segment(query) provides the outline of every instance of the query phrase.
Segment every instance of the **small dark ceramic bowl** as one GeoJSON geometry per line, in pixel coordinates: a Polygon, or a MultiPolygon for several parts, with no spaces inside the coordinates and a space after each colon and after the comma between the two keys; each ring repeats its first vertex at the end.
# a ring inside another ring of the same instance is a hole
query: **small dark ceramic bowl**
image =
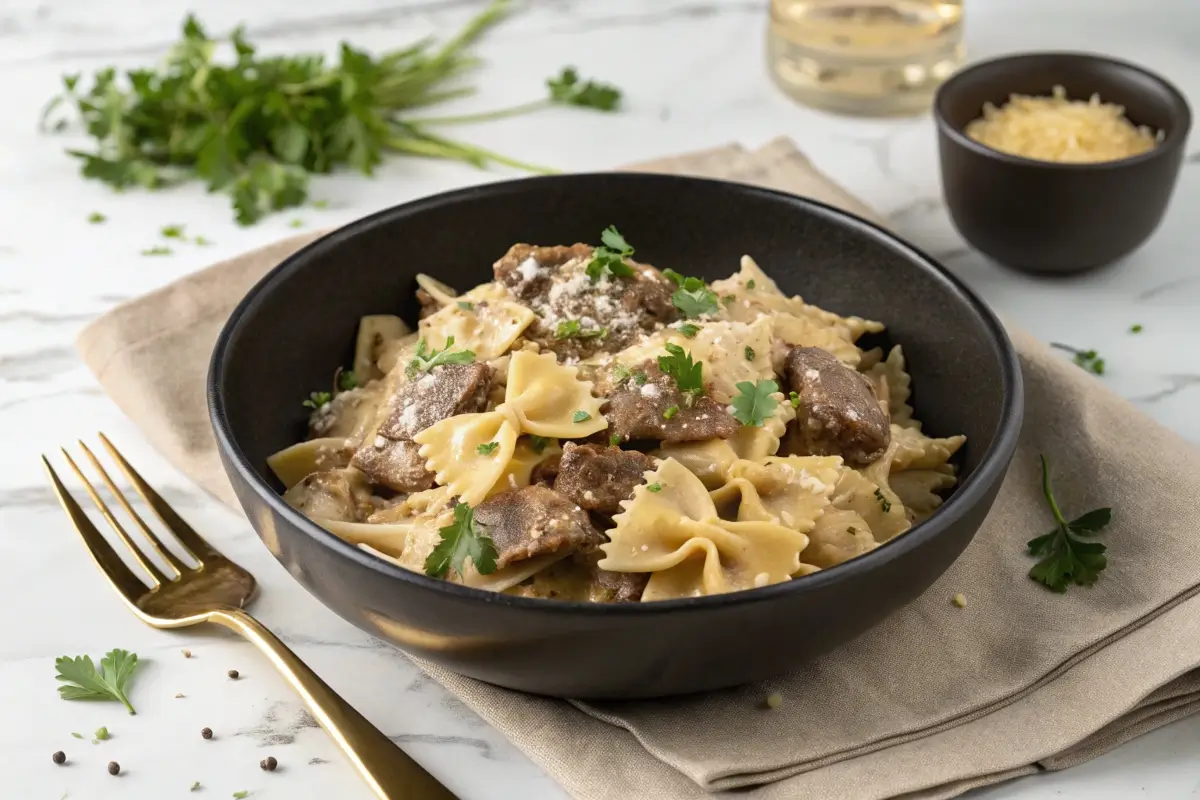
{"type": "Polygon", "coordinates": [[[1190,109],[1183,95],[1166,80],[1138,66],[1107,57],[1082,53],[1029,53],[985,61],[962,70],[942,85],[934,101],[944,194],[951,217],[963,237],[978,250],[1005,265],[1035,273],[1073,273],[1114,262],[1139,247],[1160,224],[1178,176],[1191,123],[1190,109]],[[1011,94],[1050,95],[1055,85],[1062,85],[1071,99],[1087,99],[1096,92],[1103,102],[1123,105],[1131,122],[1164,132],[1164,138],[1153,150],[1127,159],[1089,164],[1073,164],[1039,161],[1002,153],[969,139],[963,131],[967,124],[981,115],[985,101],[1001,107],[1011,94]]]}
{"type": "Polygon", "coordinates": [[[584,174],[491,184],[438,195],[383,211],[330,234],[289,258],[254,287],[230,317],[213,353],[209,382],[210,414],[224,465],[248,517],[269,549],[306,588],[345,619],[413,655],[494,684],[547,695],[621,698],[662,696],[730,686],[777,674],[865,631],[924,591],[967,546],[989,510],[1013,453],[1022,417],[1021,375],[1012,347],[996,318],[970,291],[922,253],[866,222],[812,201],[759,188],[691,178],[630,174],[584,174]],[[327,532],[285,504],[265,459],[303,437],[306,417],[299,401],[350,358],[359,316],[394,312],[416,322],[415,275],[424,270],[461,290],[492,279],[491,263],[517,241],[550,244],[593,241],[614,222],[648,263],[714,279],[734,272],[743,253],[751,253],[784,289],[834,311],[884,320],[911,363],[917,412],[931,435],[967,434],[960,487],[932,518],[865,556],[811,576],[747,592],[645,604],[583,604],[493,594],[426,577],[385,562],[327,532]]]}

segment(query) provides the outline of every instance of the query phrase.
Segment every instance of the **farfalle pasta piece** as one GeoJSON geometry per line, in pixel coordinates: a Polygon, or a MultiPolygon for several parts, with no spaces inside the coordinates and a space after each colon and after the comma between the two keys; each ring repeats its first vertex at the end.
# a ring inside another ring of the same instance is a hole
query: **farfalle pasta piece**
{"type": "Polygon", "coordinates": [[[421,446],[419,452],[439,485],[447,487],[465,503],[474,506],[496,491],[528,485],[529,474],[540,459],[531,459],[532,453],[517,452],[516,443],[521,433],[554,438],[583,438],[606,428],[608,423],[600,411],[601,401],[591,395],[591,382],[578,380],[576,368],[558,364],[554,355],[517,351],[510,358],[504,402],[490,412],[459,415],[445,419],[417,434],[413,439],[421,446]]]}
{"type": "Polygon", "coordinates": [[[914,523],[922,521],[930,516],[944,502],[939,492],[952,488],[958,482],[949,464],[941,468],[929,470],[923,469],[901,471],[892,474],[889,481],[893,492],[899,497],[914,523]]]}
{"type": "Polygon", "coordinates": [[[420,333],[431,349],[442,349],[450,336],[455,338],[454,349],[473,351],[477,360],[486,361],[499,357],[508,351],[517,339],[535,318],[534,311],[512,300],[504,288],[498,284],[488,283],[475,288],[421,321],[419,327],[420,333]]]}
{"type": "Polygon", "coordinates": [[[488,495],[520,488],[530,485],[532,472],[541,463],[561,455],[563,447],[556,441],[543,443],[537,450],[528,439],[521,438],[518,442],[515,451],[488,495]]]}
{"type": "Polygon", "coordinates": [[[947,463],[966,441],[966,437],[961,435],[942,438],[932,438],[927,436],[917,428],[892,424],[891,429],[891,440],[896,449],[890,465],[891,472],[915,469],[935,469],[947,463]]]}
{"type": "MultiPolygon", "coordinates": [[[[893,424],[908,428],[921,429],[921,423],[913,418],[914,411],[909,402],[911,394],[911,379],[906,370],[906,365],[901,346],[897,345],[891,349],[886,359],[880,360],[863,373],[873,385],[881,402],[885,404],[893,424]]],[[[860,369],[864,368],[860,362],[860,369]]]]}
{"type": "MultiPolygon", "coordinates": [[[[758,461],[740,460],[731,465],[729,486],[748,483],[756,490],[751,501],[759,504],[749,509],[753,519],[768,519],[799,531],[807,533],[829,504],[829,499],[840,477],[842,464],[841,457],[793,456],[768,458],[758,461]]],[[[711,493],[719,508],[721,494],[728,491],[723,487],[711,493]]],[[[742,507],[745,508],[747,496],[743,485],[738,485],[737,490],[742,496],[742,507]]],[[[740,508],[738,519],[744,519],[740,508]]]]}
{"type": "Polygon", "coordinates": [[[878,545],[866,521],[854,511],[835,508],[830,508],[821,515],[808,533],[810,542],[801,555],[802,568],[806,565],[823,569],[832,567],[875,549],[878,545]]]}
{"type": "Polygon", "coordinates": [[[796,530],[765,520],[732,521],[720,519],[715,505],[703,483],[676,460],[666,458],[655,471],[646,473],[647,483],[636,487],[633,499],[623,503],[625,510],[614,518],[615,527],[609,531],[610,541],[600,546],[605,555],[598,566],[611,571],[652,573],[641,599],[647,601],[730,592],[788,580],[799,567],[799,552],[808,544],[808,537],[796,530]]]}
{"type": "Polygon", "coordinates": [[[909,529],[911,524],[899,499],[886,485],[882,486],[855,469],[844,468],[831,497],[831,503],[834,508],[854,512],[862,518],[876,542],[885,542],[909,529]]]}
{"type": "Polygon", "coordinates": [[[675,458],[702,481],[710,489],[720,488],[727,481],[730,467],[739,459],[757,461],[777,454],[788,423],[795,419],[796,411],[779,393],[774,396],[778,403],[775,412],[765,419],[763,426],[743,426],[731,438],[691,442],[676,442],[664,443],[651,454],[661,458],[675,458]]]}

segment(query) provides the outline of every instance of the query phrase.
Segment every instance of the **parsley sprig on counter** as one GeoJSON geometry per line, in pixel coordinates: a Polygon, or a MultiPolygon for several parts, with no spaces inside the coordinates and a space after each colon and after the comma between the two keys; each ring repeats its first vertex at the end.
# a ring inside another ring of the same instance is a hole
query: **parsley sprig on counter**
{"type": "Polygon", "coordinates": [[[453,523],[439,529],[441,540],[425,561],[425,574],[435,577],[445,577],[451,568],[462,577],[466,559],[470,558],[479,574],[486,575],[495,571],[498,554],[491,538],[484,534],[474,520],[471,506],[461,503],[454,508],[453,523]]]}
{"type": "Polygon", "coordinates": [[[1103,543],[1083,540],[1095,535],[1108,525],[1111,519],[1111,509],[1106,507],[1094,509],[1068,522],[1063,515],[1053,494],[1050,482],[1048,460],[1042,455],[1042,486],[1044,495],[1056,522],[1055,530],[1027,542],[1029,555],[1042,557],[1029,572],[1029,577],[1058,593],[1064,593],[1071,584],[1084,586],[1093,584],[1107,565],[1106,547],[1103,543]]]}
{"type": "Polygon", "coordinates": [[[138,665],[137,655],[121,649],[115,649],[108,652],[101,661],[99,670],[88,655],[74,657],[62,656],[56,659],[56,679],[64,684],[58,688],[61,698],[68,700],[112,700],[122,703],[131,715],[136,714],[127,694],[132,676],[138,665]]]}
{"type": "MultiPolygon", "coordinates": [[[[96,71],[88,83],[79,73],[63,76],[64,92],[47,105],[42,124],[59,131],[69,125],[60,112],[69,108],[95,143],[91,149],[72,149],[67,152],[81,161],[83,175],[121,188],[157,189],[195,179],[230,197],[237,222],[251,225],[270,212],[304,204],[310,176],[346,166],[370,175],[388,153],[457,160],[481,167],[496,163],[534,172],[553,171],[435,133],[438,125],[471,118],[418,119],[413,111],[472,93],[457,80],[480,61],[466,52],[470,44],[508,12],[511,0],[495,0],[444,45],[428,39],[377,56],[343,42],[335,60],[316,53],[262,56],[240,26],[227,37],[212,37],[193,15],[184,20],[181,37],[158,68],[135,68],[120,74],[114,66],[96,71]]],[[[621,93],[614,87],[583,80],[569,68],[548,82],[548,97],[503,114],[524,113],[556,104],[610,111],[617,108],[621,93]]]]}

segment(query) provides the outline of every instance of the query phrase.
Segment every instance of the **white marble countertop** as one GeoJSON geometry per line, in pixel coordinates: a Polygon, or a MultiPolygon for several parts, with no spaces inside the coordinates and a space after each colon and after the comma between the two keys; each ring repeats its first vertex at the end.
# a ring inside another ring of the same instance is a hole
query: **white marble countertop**
{"type": "MultiPolygon", "coordinates": [[[[187,0],[8,0],[0,6],[0,78],[5,88],[0,124],[0,400],[5,444],[0,476],[0,795],[18,800],[182,797],[196,780],[210,798],[250,789],[252,798],[369,798],[322,731],[305,726],[297,699],[250,646],[216,631],[157,632],[135,622],[97,575],[52,497],[36,462],[39,454],[103,428],[195,524],[259,577],[264,589],[254,611],[338,690],[466,800],[560,800],[564,793],[519,752],[394,651],[335,617],[294,583],[253,536],[246,521],[194,488],[155,454],[98,387],[74,354],[73,339],[82,324],[115,305],[215,260],[286,235],[293,217],[310,226],[332,225],[428,193],[505,176],[451,164],[392,160],[373,181],[345,174],[315,182],[314,193],[331,207],[279,215],[247,230],[233,225],[226,201],[191,186],[157,195],[134,191],[119,195],[79,177],[61,139],[36,133],[37,114],[65,71],[148,62],[174,40],[187,0]],[[67,703],[56,699],[53,660],[60,653],[101,655],[113,646],[137,651],[147,662],[136,684],[137,717],[112,704],[67,703]],[[214,241],[210,248],[179,247],[172,257],[139,257],[172,222],[214,241]],[[280,771],[267,775],[257,765],[268,754],[279,758],[280,771]],[[60,748],[69,753],[68,767],[54,767],[49,755],[60,748]],[[112,740],[93,745],[91,731],[107,725],[112,740]],[[109,759],[123,764],[120,779],[106,774],[109,759]],[[86,223],[92,210],[108,215],[104,226],[86,223]],[[217,732],[212,742],[198,735],[204,725],[217,732]]],[[[478,46],[488,65],[476,74],[481,93],[462,107],[485,108],[537,97],[544,77],[566,64],[626,88],[628,111],[610,116],[558,110],[464,131],[501,152],[569,169],[596,169],[737,140],[751,147],[790,134],[823,170],[894,219],[901,232],[939,257],[997,308],[1043,338],[1099,350],[1107,361],[1106,383],[1191,441],[1200,440],[1200,352],[1184,344],[1200,310],[1200,226],[1200,151],[1190,157],[1164,225],[1144,248],[1118,266],[1070,280],[1033,279],[997,268],[966,248],[951,226],[941,202],[931,119],[878,121],[837,118],[794,106],[772,88],[762,69],[766,0],[541,0],[517,15],[478,46]]],[[[968,43],[973,58],[1021,49],[1090,48],[1135,60],[1172,77],[1192,99],[1200,96],[1200,6],[1185,0],[967,0],[968,43]]],[[[377,50],[456,28],[479,3],[466,0],[261,0],[255,3],[209,0],[200,17],[216,32],[242,21],[267,50],[331,49],[340,38],[377,50]]],[[[1169,726],[1084,766],[980,792],[988,800],[1062,797],[1179,799],[1200,797],[1200,719],[1169,726]]]]}

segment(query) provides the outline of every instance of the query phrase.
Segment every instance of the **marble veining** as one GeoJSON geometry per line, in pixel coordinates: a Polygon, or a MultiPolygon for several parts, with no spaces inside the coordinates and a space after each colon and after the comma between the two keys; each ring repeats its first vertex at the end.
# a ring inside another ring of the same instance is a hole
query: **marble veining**
{"type": "MultiPolygon", "coordinates": [[[[368,800],[369,794],[286,685],[250,646],[222,630],[153,631],[137,622],[103,583],[62,516],[40,472],[38,456],[103,429],[193,525],[256,575],[263,589],[252,610],[337,690],[465,800],[563,800],[565,794],[519,751],[395,650],[342,621],[303,591],[266,552],[240,516],[213,501],[168,465],[99,389],[74,352],[75,335],[95,315],[196,269],[292,233],[291,218],[309,229],[343,223],[386,206],[438,191],[511,176],[451,164],[401,159],[388,162],[374,181],[343,173],[315,180],[312,192],[329,206],[280,215],[247,230],[233,225],[226,201],[191,185],[158,196],[136,191],[117,194],[81,179],[63,149],[85,143],[78,135],[48,136],[36,131],[37,116],[65,72],[148,63],[161,56],[191,6],[214,33],[242,24],[265,49],[333,51],[340,38],[376,51],[455,30],[483,0],[275,0],[190,4],[183,0],[9,0],[0,6],[0,76],[7,90],[0,120],[0,416],[6,449],[0,468],[0,751],[4,798],[156,800],[182,796],[196,780],[209,798],[247,789],[253,798],[368,800]],[[134,689],[135,718],[110,704],[62,703],[54,693],[53,658],[64,653],[99,655],[115,646],[137,651],[146,663],[134,689]],[[183,224],[215,243],[158,259],[139,256],[166,224],[183,224]],[[93,745],[69,734],[108,726],[113,739],[93,745]],[[275,774],[257,768],[267,754],[281,762],[275,774]],[[122,762],[121,778],[106,774],[109,759],[122,762]],[[67,767],[50,763],[58,748],[68,752],[67,767]],[[86,223],[92,210],[108,216],[103,226],[86,223]]],[[[626,89],[627,110],[611,117],[562,109],[462,130],[461,135],[502,152],[568,169],[591,170],[736,141],[753,148],[781,134],[792,136],[817,166],[892,219],[898,230],[966,281],[1004,316],[1049,341],[1098,350],[1107,362],[1106,384],[1183,437],[1200,442],[1200,352],[1192,347],[1200,303],[1199,151],[1193,144],[1169,214],[1154,238],[1125,262],[1070,280],[1027,277],[991,264],[965,245],[949,221],[941,198],[933,124],[929,118],[871,120],[834,117],[792,105],[773,88],[762,69],[767,0],[526,0],[518,13],[477,45],[485,64],[471,79],[480,91],[446,113],[501,107],[541,96],[543,79],[567,63],[626,89]]],[[[1024,0],[969,0],[966,37],[973,58],[1026,49],[1090,49],[1124,57],[1168,74],[1192,99],[1200,95],[1200,8],[1188,0],[1024,0]]],[[[1143,737],[1087,765],[978,792],[984,800],[1069,798],[1180,800],[1200,796],[1200,721],[1189,720],[1143,737]]]]}

